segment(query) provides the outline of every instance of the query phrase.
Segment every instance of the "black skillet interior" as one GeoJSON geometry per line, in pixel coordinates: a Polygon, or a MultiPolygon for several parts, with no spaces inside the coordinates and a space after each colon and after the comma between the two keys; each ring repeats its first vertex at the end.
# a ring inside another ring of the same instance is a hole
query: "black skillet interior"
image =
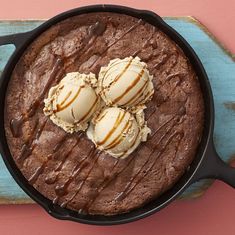
{"type": "Polygon", "coordinates": [[[214,149],[212,140],[214,117],[213,97],[208,79],[204,69],[201,63],[193,50],[187,42],[173,29],[164,22],[159,16],[152,12],[133,9],[121,6],[105,5],[95,5],[86,7],[78,8],[61,14],[47,21],[37,28],[29,32],[18,34],[0,37],[0,45],[9,44],[15,44],[16,49],[5,68],[1,77],[0,92],[0,126],[1,130],[0,137],[0,144],[2,156],[8,169],[18,184],[27,194],[44,208],[48,213],[57,218],[71,220],[83,223],[101,225],[110,225],[130,222],[147,216],[159,210],[164,207],[179,195],[188,186],[201,178],[211,177],[212,178],[219,178],[227,182],[231,185],[235,186],[235,171],[230,167],[224,164],[218,157],[214,149]],[[159,28],[164,32],[181,47],[193,66],[196,72],[203,92],[206,112],[204,130],[203,136],[195,158],[189,169],[172,188],[158,198],[149,203],[143,207],[139,208],[128,213],[112,216],[99,216],[83,215],[71,210],[53,204],[51,200],[47,199],[31,186],[18,169],[10,153],[7,143],[4,130],[4,108],[5,92],[12,72],[21,55],[30,43],[39,35],[51,26],[67,18],[80,14],[95,12],[113,12],[130,15],[137,18],[140,18],[153,25],[159,28]]]}

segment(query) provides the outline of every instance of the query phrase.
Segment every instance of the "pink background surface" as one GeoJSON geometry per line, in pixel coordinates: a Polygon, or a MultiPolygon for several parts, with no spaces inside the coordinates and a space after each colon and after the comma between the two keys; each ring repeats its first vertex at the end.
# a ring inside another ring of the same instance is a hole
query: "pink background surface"
{"type": "MultiPolygon", "coordinates": [[[[107,227],[89,226],[66,221],[59,221],[49,216],[38,205],[12,205],[0,206],[0,234],[8,235],[21,234],[27,235],[48,234],[67,234],[71,235],[76,234],[88,235],[95,234],[137,234],[152,234],[159,234],[163,235],[168,234],[182,235],[191,234],[196,235],[211,234],[215,235],[220,234],[235,234],[235,191],[224,183],[216,182],[206,193],[202,198],[185,201],[177,201],[158,213],[145,219],[130,224],[107,227]]],[[[63,11],[73,8],[81,6],[101,3],[120,4],[139,8],[152,10],[162,16],[185,16],[190,15],[195,17],[199,20],[234,54],[235,52],[235,0],[174,0],[117,0],[101,2],[95,0],[91,1],[87,0],[68,0],[64,1],[54,0],[0,0],[0,19],[34,19],[49,18],[63,11]]]]}

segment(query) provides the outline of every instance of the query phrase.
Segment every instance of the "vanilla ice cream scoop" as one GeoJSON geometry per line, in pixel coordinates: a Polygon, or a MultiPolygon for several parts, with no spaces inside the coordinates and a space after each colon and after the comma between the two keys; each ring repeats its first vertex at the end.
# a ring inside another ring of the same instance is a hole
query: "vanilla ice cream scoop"
{"type": "Polygon", "coordinates": [[[147,63],[141,62],[139,57],[127,57],[123,59],[117,59],[111,60],[107,67],[102,67],[99,74],[98,82],[98,86],[97,90],[106,104],[110,106],[119,106],[127,108],[143,104],[150,100],[154,92],[154,89],[152,81],[152,77],[147,69],[147,63]]]}
{"type": "Polygon", "coordinates": [[[116,107],[112,107],[108,108],[105,108],[92,122],[87,132],[88,137],[95,143],[98,149],[105,151],[114,157],[119,158],[125,158],[137,148],[141,141],[146,141],[148,133],[150,133],[150,129],[146,126],[146,122],[138,122],[139,119],[129,112],[123,109],[116,107]],[[142,125],[139,124],[142,123],[142,125]]]}
{"type": "Polygon", "coordinates": [[[88,127],[88,122],[91,118],[95,111],[99,108],[100,100],[99,96],[96,93],[95,88],[97,84],[97,81],[94,74],[91,73],[87,75],[76,72],[72,72],[67,74],[60,82],[59,84],[53,87],[49,91],[48,98],[44,100],[45,105],[44,110],[45,115],[50,116],[50,119],[57,125],[63,128],[67,132],[72,133],[75,131],[84,130],[88,127]]]}

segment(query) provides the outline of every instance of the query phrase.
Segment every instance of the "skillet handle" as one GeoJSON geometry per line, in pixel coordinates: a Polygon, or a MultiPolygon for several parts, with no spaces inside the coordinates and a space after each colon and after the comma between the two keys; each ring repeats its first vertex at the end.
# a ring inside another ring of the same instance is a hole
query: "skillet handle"
{"type": "Polygon", "coordinates": [[[13,34],[9,35],[0,36],[0,47],[1,45],[14,44],[16,48],[20,47],[29,37],[31,34],[32,36],[32,31],[28,31],[28,32],[13,34]]]}
{"type": "Polygon", "coordinates": [[[213,141],[211,140],[206,151],[205,156],[194,178],[193,177],[193,182],[195,182],[201,179],[209,178],[213,179],[217,179],[221,180],[229,185],[234,188],[235,188],[235,168],[234,168],[223,161],[219,156],[215,149],[213,141]]]}

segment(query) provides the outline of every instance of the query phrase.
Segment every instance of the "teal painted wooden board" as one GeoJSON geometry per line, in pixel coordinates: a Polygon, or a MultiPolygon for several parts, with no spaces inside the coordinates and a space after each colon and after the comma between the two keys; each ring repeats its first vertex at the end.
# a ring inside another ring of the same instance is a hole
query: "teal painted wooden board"
{"type": "MultiPolygon", "coordinates": [[[[178,18],[166,17],[164,20],[181,34],[190,44],[196,52],[203,63],[210,80],[214,96],[215,106],[215,129],[214,138],[217,151],[226,162],[230,162],[235,156],[235,66],[234,57],[221,47],[217,42],[198,21],[190,17],[182,17],[178,18]]],[[[0,203],[27,203],[32,202],[22,190],[16,184],[8,172],[1,158],[0,159],[0,203]]],[[[34,21],[0,21],[0,35],[3,35],[20,32],[24,32],[32,29],[41,24],[43,21],[32,20],[34,21]]],[[[185,192],[181,198],[191,198],[200,196],[211,183],[209,180],[204,180],[194,184],[185,192]]],[[[2,71],[7,61],[14,50],[14,45],[0,46],[0,71],[2,71]]]]}

